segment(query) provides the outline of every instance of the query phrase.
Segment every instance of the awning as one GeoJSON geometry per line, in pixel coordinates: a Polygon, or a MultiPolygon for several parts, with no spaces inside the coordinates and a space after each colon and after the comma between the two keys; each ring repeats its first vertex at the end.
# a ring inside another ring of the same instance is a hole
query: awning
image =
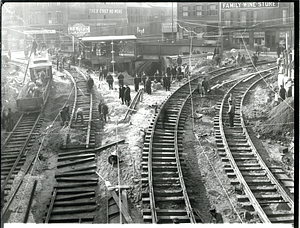
{"type": "Polygon", "coordinates": [[[130,40],[135,40],[138,38],[134,35],[125,35],[123,36],[106,36],[90,37],[84,37],[79,39],[83,41],[83,42],[87,41],[91,42],[92,41],[113,41],[130,40]]]}

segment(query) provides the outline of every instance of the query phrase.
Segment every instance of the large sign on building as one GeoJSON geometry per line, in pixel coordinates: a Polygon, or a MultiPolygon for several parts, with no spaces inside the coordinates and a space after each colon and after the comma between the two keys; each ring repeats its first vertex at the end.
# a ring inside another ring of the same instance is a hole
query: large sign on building
{"type": "Polygon", "coordinates": [[[91,18],[96,17],[97,17],[98,14],[100,17],[105,15],[106,17],[106,19],[123,19],[127,17],[127,8],[125,3],[124,2],[112,3],[97,2],[97,4],[91,3],[87,3],[86,6],[86,13],[90,14],[91,16],[91,18]]]}
{"type": "Polygon", "coordinates": [[[87,35],[91,34],[90,33],[90,26],[85,26],[85,25],[81,23],[77,23],[72,26],[69,26],[68,29],[68,34],[73,35],[77,37],[81,37],[87,35]]]}
{"type": "Polygon", "coordinates": [[[275,7],[279,7],[279,2],[222,2],[221,5],[221,9],[237,9],[244,8],[265,8],[269,7],[273,8],[275,7]]]}

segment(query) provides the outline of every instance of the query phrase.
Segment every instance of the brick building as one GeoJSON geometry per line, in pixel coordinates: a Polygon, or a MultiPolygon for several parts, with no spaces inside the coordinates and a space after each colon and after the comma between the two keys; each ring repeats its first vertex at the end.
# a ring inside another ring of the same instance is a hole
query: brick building
{"type": "Polygon", "coordinates": [[[264,46],[270,50],[274,51],[277,45],[284,42],[287,34],[289,44],[294,43],[294,3],[282,2],[221,2],[217,3],[211,2],[177,2],[178,18],[178,22],[179,30],[177,35],[178,39],[187,39],[192,36],[196,42],[198,41],[207,44],[216,44],[216,42],[223,45],[225,49],[236,48],[243,44],[242,36],[247,46],[253,48],[258,45],[264,46]]]}
{"type": "Polygon", "coordinates": [[[6,41],[2,43],[3,48],[23,49],[23,46],[29,45],[35,37],[38,42],[46,42],[48,45],[58,47],[63,50],[72,51],[74,47],[78,47],[78,38],[85,36],[132,35],[150,40],[156,40],[163,37],[162,32],[162,23],[171,17],[171,7],[153,3],[148,3],[112,2],[108,3],[104,2],[50,2],[23,2],[19,3],[4,3],[4,14],[2,22],[5,21],[5,26],[2,26],[2,33],[6,41]],[[15,20],[17,15],[21,20],[15,20]],[[10,40],[15,40],[16,42],[12,44],[10,40]],[[18,32],[14,32],[17,28],[18,32]],[[11,29],[7,30],[10,26],[11,29]]]}

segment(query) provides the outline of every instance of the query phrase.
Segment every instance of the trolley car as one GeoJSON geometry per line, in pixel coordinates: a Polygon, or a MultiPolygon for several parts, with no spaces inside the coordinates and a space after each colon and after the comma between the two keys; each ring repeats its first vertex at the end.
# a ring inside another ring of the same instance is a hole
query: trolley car
{"type": "Polygon", "coordinates": [[[37,112],[41,110],[47,101],[50,91],[50,86],[52,79],[52,65],[51,56],[47,52],[43,52],[38,55],[31,57],[29,64],[30,80],[29,82],[25,84],[18,96],[17,101],[17,106],[20,112],[37,112]]]}

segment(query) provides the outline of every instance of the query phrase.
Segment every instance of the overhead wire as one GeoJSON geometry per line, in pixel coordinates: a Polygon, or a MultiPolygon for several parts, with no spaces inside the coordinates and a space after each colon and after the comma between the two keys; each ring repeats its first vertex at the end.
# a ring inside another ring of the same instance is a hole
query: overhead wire
{"type": "MultiPolygon", "coordinates": [[[[248,49],[246,44],[245,43],[243,36],[242,32],[241,34],[240,32],[243,43],[245,49],[247,53],[254,68],[265,83],[271,90],[274,94],[278,94],[277,93],[273,88],[266,80],[261,74],[258,70],[256,66],[254,64],[248,49]]],[[[294,109],[290,104],[285,101],[287,100],[283,100],[284,103],[294,111],[294,109]]]]}

